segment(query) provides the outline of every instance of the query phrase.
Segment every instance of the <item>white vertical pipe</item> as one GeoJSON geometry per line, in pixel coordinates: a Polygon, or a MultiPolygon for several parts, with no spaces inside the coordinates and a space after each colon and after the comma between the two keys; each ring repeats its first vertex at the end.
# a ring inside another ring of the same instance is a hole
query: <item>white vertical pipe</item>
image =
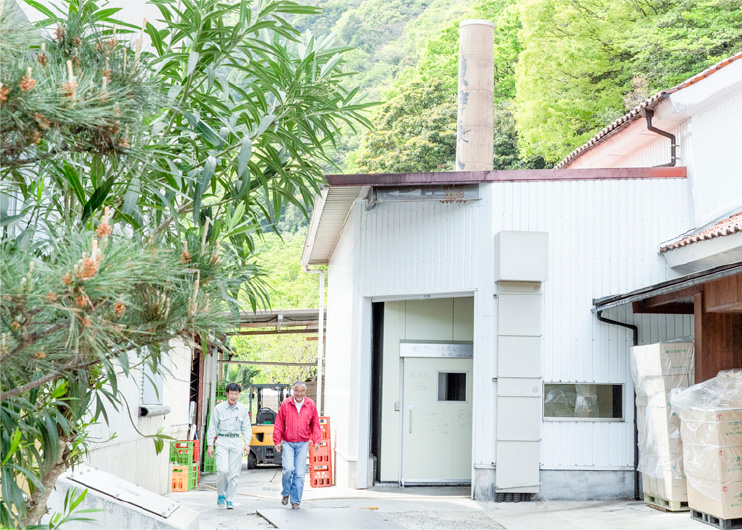
{"type": "Polygon", "coordinates": [[[322,415],[322,391],[323,387],[322,383],[323,369],[324,343],[324,276],[324,270],[316,269],[310,269],[304,264],[303,268],[306,273],[319,275],[319,304],[318,327],[318,347],[317,370],[317,393],[316,406],[319,414],[322,415]]]}

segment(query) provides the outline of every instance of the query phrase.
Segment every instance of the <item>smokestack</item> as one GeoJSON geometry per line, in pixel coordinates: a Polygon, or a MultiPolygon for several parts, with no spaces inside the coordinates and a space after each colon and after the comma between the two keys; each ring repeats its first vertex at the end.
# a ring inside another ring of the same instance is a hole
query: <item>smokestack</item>
{"type": "Polygon", "coordinates": [[[468,20],[460,23],[460,37],[457,130],[456,171],[493,170],[494,60],[494,23],[483,20],[468,20]]]}

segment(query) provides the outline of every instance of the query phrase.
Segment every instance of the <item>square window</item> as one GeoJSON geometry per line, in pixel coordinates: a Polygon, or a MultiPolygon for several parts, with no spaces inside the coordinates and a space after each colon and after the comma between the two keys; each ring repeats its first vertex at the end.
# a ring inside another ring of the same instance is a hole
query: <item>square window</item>
{"type": "Polygon", "coordinates": [[[438,372],[438,401],[466,401],[467,391],[467,372],[438,372]]]}
{"type": "Polygon", "coordinates": [[[544,418],[554,420],[592,420],[623,421],[623,385],[619,384],[565,383],[544,383],[544,418]]]}

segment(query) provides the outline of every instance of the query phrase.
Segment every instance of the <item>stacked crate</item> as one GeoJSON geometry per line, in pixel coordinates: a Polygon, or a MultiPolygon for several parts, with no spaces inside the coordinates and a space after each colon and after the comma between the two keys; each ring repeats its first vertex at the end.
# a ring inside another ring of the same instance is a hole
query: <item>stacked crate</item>
{"type": "Polygon", "coordinates": [[[310,481],[310,485],[315,488],[333,486],[332,462],[330,432],[330,417],[320,417],[321,439],[316,450],[314,444],[310,442],[309,447],[310,481]]]}
{"type": "Polygon", "coordinates": [[[673,397],[673,404],[680,414],[686,472],[688,479],[688,495],[692,518],[723,528],[742,528],[742,370],[721,371],[717,377],[690,388],[673,397]]]}
{"type": "Polygon", "coordinates": [[[671,342],[634,347],[631,351],[632,373],[636,390],[637,422],[640,454],[639,469],[642,473],[644,496],[647,503],[673,510],[686,510],[688,498],[687,487],[683,464],[683,445],[681,438],[679,417],[673,412],[668,399],[669,392],[674,389],[687,387],[694,382],[694,344],[687,342],[671,342]]]}
{"type": "Polygon", "coordinates": [[[172,491],[187,491],[194,488],[198,484],[199,452],[199,440],[178,440],[170,442],[170,457],[172,481],[172,491]]]}

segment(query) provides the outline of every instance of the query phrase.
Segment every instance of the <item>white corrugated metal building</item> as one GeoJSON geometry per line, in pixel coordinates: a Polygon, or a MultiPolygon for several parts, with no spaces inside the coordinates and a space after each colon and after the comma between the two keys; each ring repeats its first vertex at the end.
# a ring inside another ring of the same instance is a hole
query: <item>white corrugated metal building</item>
{"type": "MultiPolygon", "coordinates": [[[[558,169],[535,171],[482,171],[425,174],[328,176],[329,185],[317,200],[302,260],[305,265],[329,264],[325,413],[332,418],[335,480],[341,485],[365,488],[377,483],[471,483],[474,498],[491,500],[498,493],[534,493],[540,498],[616,498],[633,496],[636,486],[633,390],[628,356],[632,330],[597,319],[593,300],[646,287],[681,276],[697,255],[674,259],[659,250],[662,243],[742,209],[742,132],[742,63],[740,54],[670,90],[652,97],[566,158],[558,169]],[[647,130],[646,115],[653,115],[652,125],[677,136],[677,166],[653,167],[670,161],[669,140],[647,130]]],[[[639,344],[693,335],[693,314],[635,314],[625,304],[607,309],[601,317],[637,326],[639,344]]],[[[733,252],[724,254],[723,264],[738,260],[733,252]]]]}

